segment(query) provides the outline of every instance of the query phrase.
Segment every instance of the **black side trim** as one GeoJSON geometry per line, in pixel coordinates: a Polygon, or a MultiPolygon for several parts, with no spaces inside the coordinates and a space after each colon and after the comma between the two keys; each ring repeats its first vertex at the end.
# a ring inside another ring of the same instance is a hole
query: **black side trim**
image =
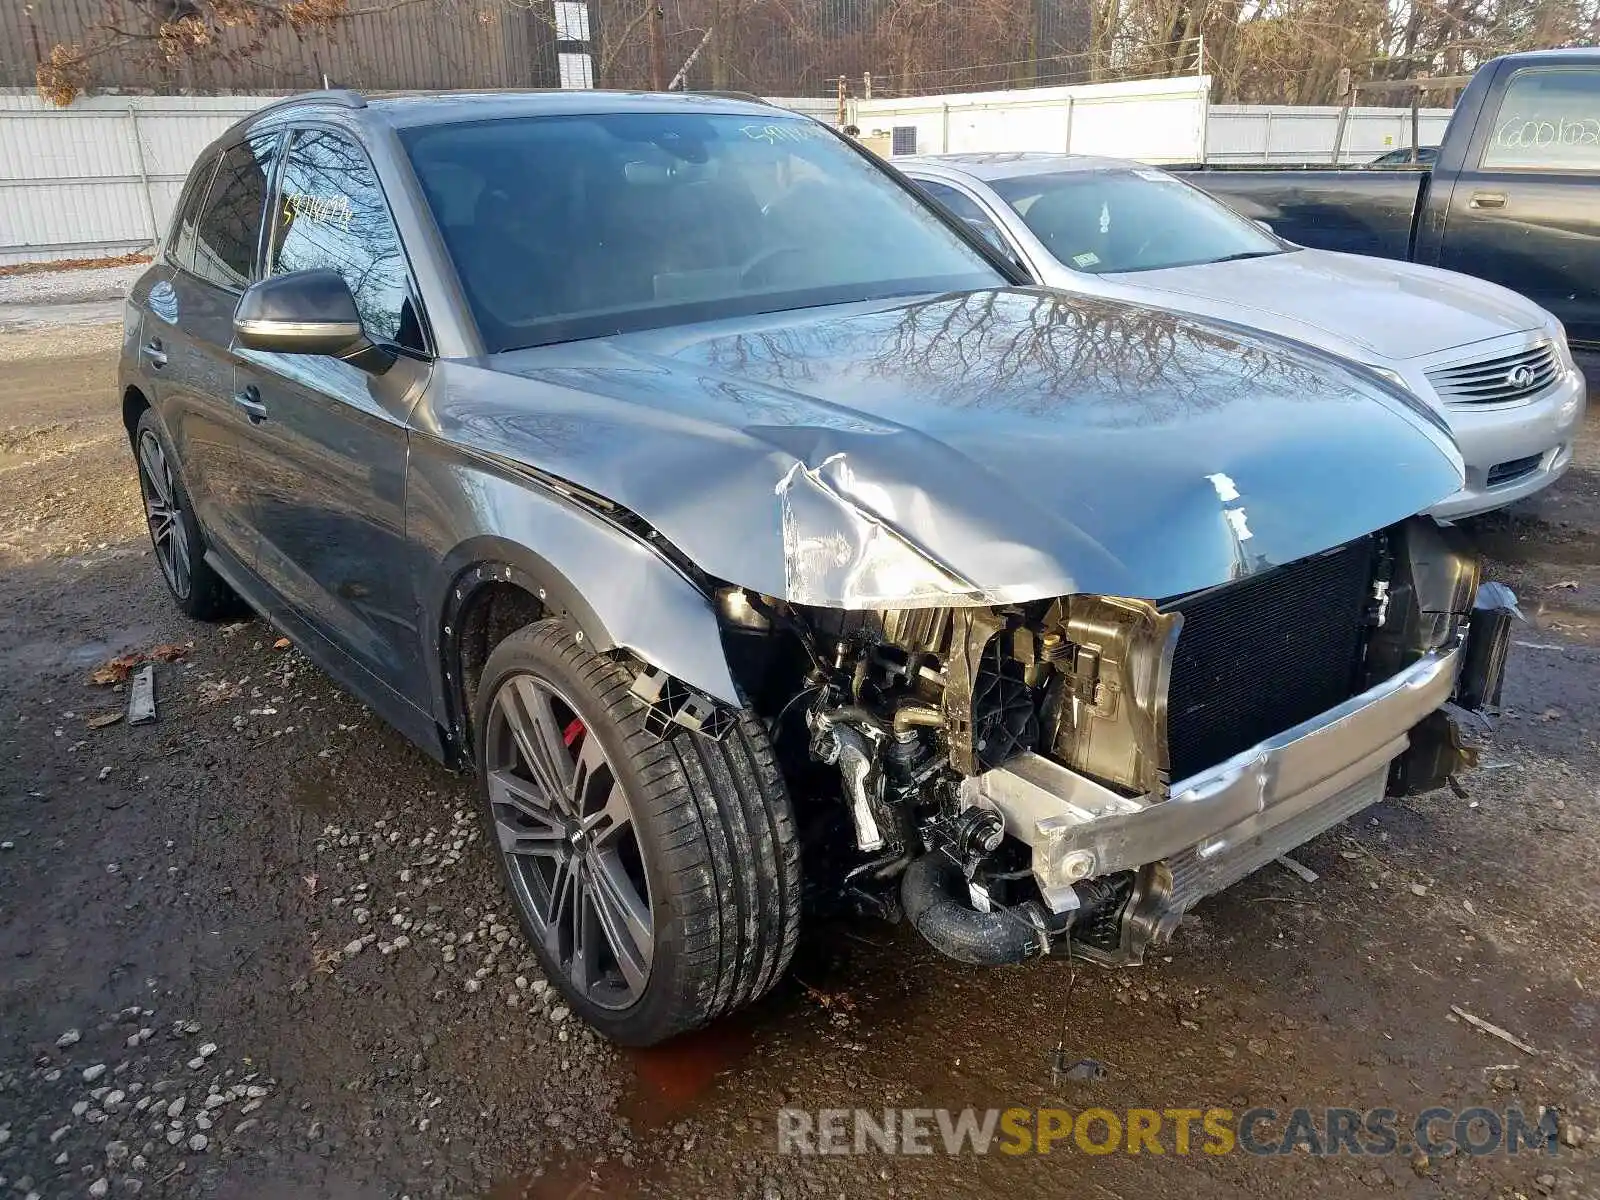
{"type": "Polygon", "coordinates": [[[318,667],[343,688],[374,710],[380,717],[433,758],[447,765],[453,765],[443,733],[433,718],[383,682],[322,635],[314,626],[283,604],[272,602],[252,572],[245,568],[229,553],[212,546],[206,551],[205,562],[265,620],[280,630],[318,667]]]}

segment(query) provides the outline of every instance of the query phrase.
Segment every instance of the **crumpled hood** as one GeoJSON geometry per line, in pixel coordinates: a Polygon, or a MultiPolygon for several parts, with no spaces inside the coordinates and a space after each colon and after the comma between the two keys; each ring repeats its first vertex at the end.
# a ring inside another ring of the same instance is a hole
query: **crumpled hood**
{"type": "Polygon", "coordinates": [[[1497,285],[1424,266],[1319,250],[1306,249],[1260,258],[1103,276],[1115,281],[1171,295],[1184,311],[1239,321],[1340,354],[1363,353],[1401,361],[1541,326],[1544,316],[1534,304],[1497,285]]]}
{"type": "Polygon", "coordinates": [[[911,544],[982,594],[969,601],[1014,601],[1083,592],[1162,598],[1209,586],[1328,548],[1428,508],[1462,486],[1460,458],[1442,425],[1425,407],[1369,376],[1311,352],[1163,311],[1026,289],[813,309],[510,352],[479,363],[453,363],[420,423],[440,435],[581,486],[636,513],[710,575],[788,600],[851,607],[888,606],[856,570],[869,542],[911,544]]]}

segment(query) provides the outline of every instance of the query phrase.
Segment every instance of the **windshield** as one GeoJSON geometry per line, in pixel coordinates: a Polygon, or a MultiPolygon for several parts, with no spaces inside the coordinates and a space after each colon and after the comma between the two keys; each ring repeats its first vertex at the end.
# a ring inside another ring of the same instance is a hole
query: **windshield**
{"type": "Polygon", "coordinates": [[[1163,172],[1137,168],[1024,176],[991,181],[990,186],[1021,215],[1026,225],[1065,267],[1091,274],[1150,270],[1282,253],[1291,247],[1208,196],[1163,172]]]}
{"type": "Polygon", "coordinates": [[[771,117],[693,113],[525,117],[413,128],[400,133],[490,352],[675,324],[818,305],[1005,285],[1001,273],[905,188],[818,123],[774,113],[771,117]]]}

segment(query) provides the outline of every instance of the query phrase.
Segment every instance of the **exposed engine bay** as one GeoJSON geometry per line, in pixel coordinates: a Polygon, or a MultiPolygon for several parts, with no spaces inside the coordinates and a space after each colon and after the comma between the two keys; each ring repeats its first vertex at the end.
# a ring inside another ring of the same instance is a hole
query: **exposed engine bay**
{"type": "Polygon", "coordinates": [[[1514,603],[1504,589],[1480,589],[1476,557],[1453,529],[1420,516],[1342,546],[1195,594],[1164,600],[1078,595],[1012,605],[843,611],[791,604],[730,587],[716,593],[726,649],[753,707],[765,718],[805,822],[813,825],[811,873],[861,909],[911,922],[937,948],[968,963],[997,964],[1068,951],[1110,963],[1138,962],[1147,947],[1170,936],[1187,907],[1385,795],[1417,793],[1443,785],[1473,759],[1445,705],[1479,708],[1496,702],[1514,603]]]}

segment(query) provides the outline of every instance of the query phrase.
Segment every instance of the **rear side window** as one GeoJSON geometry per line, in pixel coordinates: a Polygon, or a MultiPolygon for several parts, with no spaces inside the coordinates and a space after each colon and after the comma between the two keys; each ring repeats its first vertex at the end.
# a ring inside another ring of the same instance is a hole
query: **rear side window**
{"type": "Polygon", "coordinates": [[[1600,171],[1600,71],[1589,69],[1527,69],[1515,72],[1507,86],[1480,164],[1486,168],[1600,171]]]}
{"type": "Polygon", "coordinates": [[[199,216],[217,165],[217,157],[208,158],[194,170],[180,210],[175,217],[169,235],[167,255],[171,263],[191,271],[199,216]]]}
{"type": "Polygon", "coordinates": [[[197,227],[191,270],[200,277],[229,290],[241,291],[251,282],[277,138],[276,134],[251,139],[224,152],[197,227]]]}
{"type": "Polygon", "coordinates": [[[423,350],[420,328],[410,296],[408,272],[398,234],[372,166],[361,148],[341,135],[319,129],[296,132],[284,169],[275,219],[270,275],[332,268],[349,284],[368,337],[416,350],[423,350]]]}

